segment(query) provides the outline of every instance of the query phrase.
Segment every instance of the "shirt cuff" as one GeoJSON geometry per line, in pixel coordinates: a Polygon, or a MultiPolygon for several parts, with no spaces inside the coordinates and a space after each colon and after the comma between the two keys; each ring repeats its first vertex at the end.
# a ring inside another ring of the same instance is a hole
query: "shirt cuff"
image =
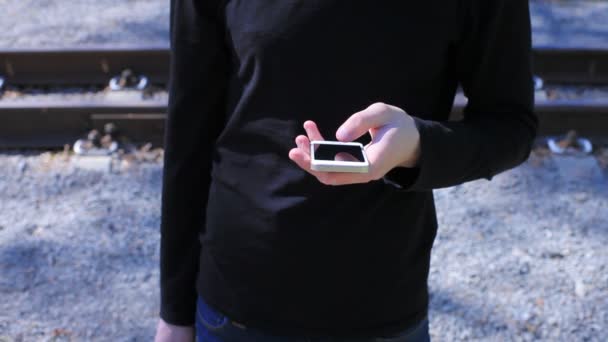
{"type": "Polygon", "coordinates": [[[413,116],[412,117],[420,135],[420,151],[417,162],[416,167],[396,167],[391,170],[383,177],[383,181],[387,184],[390,184],[403,191],[425,191],[424,186],[421,187],[421,182],[424,172],[428,172],[428,165],[431,143],[428,131],[431,124],[429,121],[413,116]]]}
{"type": "Polygon", "coordinates": [[[399,189],[408,189],[416,181],[419,176],[420,171],[420,167],[411,168],[401,167],[396,167],[391,170],[383,177],[383,181],[387,184],[389,184],[399,189]]]}
{"type": "Polygon", "coordinates": [[[181,326],[193,326],[195,323],[196,307],[190,307],[183,311],[178,310],[173,308],[170,308],[166,305],[161,308],[159,316],[167,323],[172,325],[181,326]]]}

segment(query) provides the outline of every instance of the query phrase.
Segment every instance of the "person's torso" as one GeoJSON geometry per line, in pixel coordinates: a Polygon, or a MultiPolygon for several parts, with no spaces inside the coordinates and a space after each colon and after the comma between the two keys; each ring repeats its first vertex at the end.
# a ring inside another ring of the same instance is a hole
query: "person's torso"
{"type": "MultiPolygon", "coordinates": [[[[428,270],[428,258],[436,227],[432,193],[401,192],[380,180],[364,184],[333,187],[323,185],[287,158],[296,136],[304,133],[302,125],[305,120],[314,120],[327,140],[335,140],[335,131],[349,116],[375,102],[384,102],[401,108],[410,114],[425,118],[448,119],[456,86],[451,64],[457,19],[455,1],[388,1],[293,0],[277,1],[255,0],[227,0],[225,4],[226,43],[231,51],[231,76],[228,88],[224,128],[216,143],[205,235],[201,240],[231,297],[240,302],[240,311],[244,316],[273,317],[273,310],[281,308],[284,320],[299,319],[321,302],[328,307],[327,318],[341,313],[346,322],[363,319],[361,310],[386,308],[385,313],[377,313],[377,320],[386,322],[409,310],[395,307],[408,300],[407,294],[421,297],[428,270]],[[265,303],[265,308],[252,309],[253,303],[265,303]]],[[[412,301],[412,307],[420,309],[418,298],[412,301]]]]}

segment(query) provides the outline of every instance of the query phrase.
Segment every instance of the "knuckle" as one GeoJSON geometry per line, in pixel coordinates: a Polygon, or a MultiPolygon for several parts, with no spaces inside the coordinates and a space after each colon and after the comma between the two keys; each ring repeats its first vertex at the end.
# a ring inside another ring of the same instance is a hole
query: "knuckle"
{"type": "Polygon", "coordinates": [[[381,102],[375,102],[377,103],[373,103],[369,108],[375,112],[383,112],[388,110],[390,106],[385,103],[381,102]]]}

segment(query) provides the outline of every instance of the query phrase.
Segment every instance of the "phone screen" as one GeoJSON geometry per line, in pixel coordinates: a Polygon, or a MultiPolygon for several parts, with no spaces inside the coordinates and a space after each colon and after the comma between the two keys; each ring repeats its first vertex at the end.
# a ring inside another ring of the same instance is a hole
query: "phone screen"
{"type": "Polygon", "coordinates": [[[365,162],[362,150],[359,146],[347,145],[318,144],[317,144],[314,145],[315,151],[314,156],[316,160],[337,161],[365,162]]]}

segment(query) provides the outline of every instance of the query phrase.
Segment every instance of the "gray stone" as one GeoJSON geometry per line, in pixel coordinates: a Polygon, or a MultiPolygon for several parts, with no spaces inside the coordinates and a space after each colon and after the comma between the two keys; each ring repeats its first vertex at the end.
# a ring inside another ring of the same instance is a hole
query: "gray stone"
{"type": "Polygon", "coordinates": [[[553,158],[554,162],[557,167],[562,180],[567,182],[580,181],[587,183],[596,183],[603,184],[605,179],[601,168],[597,161],[597,159],[592,156],[586,156],[580,157],[576,156],[556,155],[553,158]]]}
{"type": "Polygon", "coordinates": [[[111,156],[81,156],[77,155],[71,158],[71,162],[73,166],[82,169],[92,171],[110,172],[111,161],[112,160],[111,156]]]}

